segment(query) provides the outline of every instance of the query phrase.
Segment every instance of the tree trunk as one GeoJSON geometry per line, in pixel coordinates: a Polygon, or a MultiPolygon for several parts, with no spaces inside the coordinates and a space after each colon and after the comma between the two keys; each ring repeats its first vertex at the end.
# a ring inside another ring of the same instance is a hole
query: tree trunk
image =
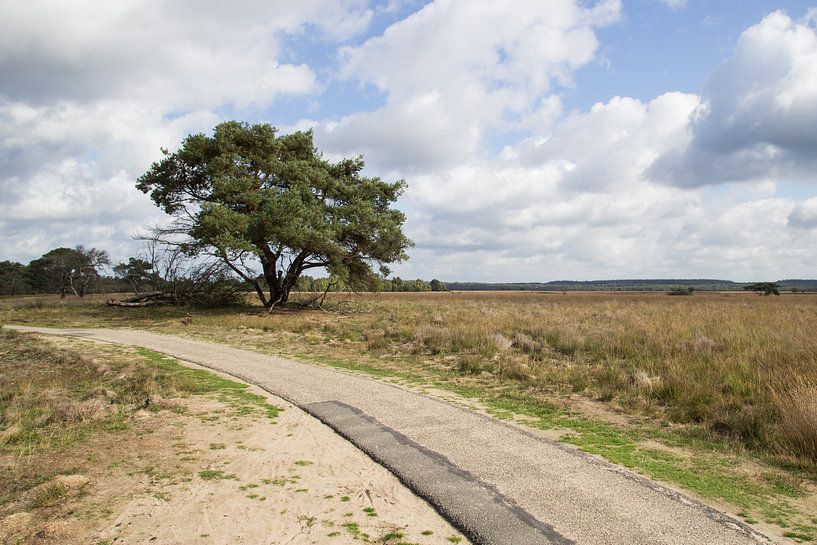
{"type": "Polygon", "coordinates": [[[265,304],[266,308],[271,309],[276,305],[288,303],[290,289],[286,283],[276,282],[277,286],[273,287],[271,286],[269,290],[269,298],[265,304]]]}

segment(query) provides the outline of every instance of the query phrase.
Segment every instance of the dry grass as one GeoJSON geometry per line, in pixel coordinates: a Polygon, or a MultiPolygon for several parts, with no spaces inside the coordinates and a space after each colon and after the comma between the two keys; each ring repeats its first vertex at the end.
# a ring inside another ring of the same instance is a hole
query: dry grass
{"type": "Polygon", "coordinates": [[[0,452],[25,455],[70,443],[94,426],[116,426],[122,423],[123,411],[132,406],[147,404],[157,390],[150,370],[145,367],[111,366],[107,363],[84,357],[73,351],[60,349],[37,342],[30,336],[6,332],[0,334],[0,431],[0,452]]]}
{"type": "MultiPolygon", "coordinates": [[[[90,493],[89,473],[98,477],[115,467],[127,474],[130,488],[138,487],[126,465],[145,462],[150,473],[161,460],[169,472],[178,467],[180,454],[171,447],[171,436],[177,435],[182,415],[192,404],[184,399],[196,393],[215,398],[216,413],[234,419],[248,414],[252,419],[277,416],[279,409],[269,404],[266,398],[248,391],[246,386],[200,370],[183,367],[173,360],[151,352],[120,347],[92,345],[79,341],[0,331],[0,543],[76,543],[82,533],[74,527],[88,524],[102,512],[109,512],[107,505],[84,502],[85,515],[77,516],[78,501],[90,493]],[[78,532],[73,538],[62,539],[55,536],[72,528],[78,532]],[[151,435],[161,429],[164,440],[158,444],[151,435]],[[168,421],[175,424],[161,428],[168,421]]],[[[213,422],[213,415],[202,413],[184,418],[213,422]]],[[[116,496],[118,488],[101,491],[116,496]]]]}
{"type": "Polygon", "coordinates": [[[702,294],[680,300],[659,294],[622,294],[458,293],[454,294],[385,294],[358,298],[366,303],[367,313],[330,318],[313,314],[260,317],[239,316],[223,326],[256,328],[272,332],[290,331],[339,343],[333,348],[420,360],[432,359],[467,374],[480,373],[524,382],[532,388],[559,394],[576,393],[613,404],[632,414],[653,414],[678,423],[698,424],[716,434],[736,440],[749,448],[815,459],[815,451],[804,446],[817,423],[813,406],[807,402],[815,397],[800,385],[817,383],[817,296],[795,295],[771,298],[747,294],[702,294]]]}
{"type": "Polygon", "coordinates": [[[817,384],[801,379],[786,387],[785,392],[775,395],[776,406],[780,417],[780,435],[789,450],[803,457],[817,460],[817,384]]]}
{"type": "Polygon", "coordinates": [[[246,308],[205,311],[186,309],[107,309],[96,306],[25,301],[5,304],[7,321],[49,324],[146,327],[248,343],[271,350],[353,361],[364,355],[390,369],[424,367],[518,383],[538,393],[559,396],[576,394],[608,403],[633,415],[651,415],[674,422],[693,425],[757,451],[814,460],[814,451],[807,449],[799,435],[817,426],[807,403],[792,400],[809,398],[794,386],[817,383],[817,297],[808,294],[765,297],[740,293],[707,293],[678,299],[660,294],[615,293],[467,293],[369,294],[345,297],[345,307],[355,312],[283,311],[270,315],[246,308]]]}

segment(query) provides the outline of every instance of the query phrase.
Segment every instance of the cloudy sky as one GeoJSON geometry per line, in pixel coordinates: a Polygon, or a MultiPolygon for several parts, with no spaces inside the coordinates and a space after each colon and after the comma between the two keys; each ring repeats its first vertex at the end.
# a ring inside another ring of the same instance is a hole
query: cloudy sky
{"type": "Polygon", "coordinates": [[[28,262],[51,248],[81,244],[107,249],[117,261],[138,251],[130,237],[144,225],[163,221],[162,214],[133,185],[165,146],[173,150],[187,133],[207,132],[224,119],[269,122],[285,132],[313,127],[318,147],[331,158],[364,154],[369,175],[408,180],[409,189],[398,205],[408,214],[407,232],[416,243],[409,261],[393,268],[400,276],[451,280],[522,281],[648,277],[712,277],[742,280],[817,277],[817,9],[807,1],[633,0],[387,0],[310,0],[162,1],[4,0],[0,9],[0,258],[28,262]]]}

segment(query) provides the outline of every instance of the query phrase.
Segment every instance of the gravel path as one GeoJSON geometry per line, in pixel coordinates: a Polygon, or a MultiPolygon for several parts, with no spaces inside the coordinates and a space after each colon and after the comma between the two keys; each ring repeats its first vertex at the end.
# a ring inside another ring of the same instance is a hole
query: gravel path
{"type": "Polygon", "coordinates": [[[516,545],[522,543],[637,544],[683,544],[732,545],[772,543],[749,527],[706,506],[627,471],[560,444],[534,436],[514,426],[393,385],[331,369],[206,342],[125,329],[57,329],[4,326],[23,331],[80,336],[89,339],[143,347],[209,367],[257,385],[312,413],[387,467],[444,514],[476,543],[516,545]]]}

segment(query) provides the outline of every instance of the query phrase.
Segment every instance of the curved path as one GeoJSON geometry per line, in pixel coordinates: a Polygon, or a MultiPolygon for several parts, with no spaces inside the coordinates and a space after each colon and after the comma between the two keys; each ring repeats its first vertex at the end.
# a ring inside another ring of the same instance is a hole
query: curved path
{"type": "Polygon", "coordinates": [[[58,329],[4,326],[22,331],[78,336],[94,340],[143,347],[233,375],[288,400],[324,422],[389,469],[478,544],[524,545],[541,543],[616,544],[680,544],[734,545],[772,543],[749,527],[702,504],[613,465],[492,418],[389,384],[325,367],[298,362],[206,342],[125,329],[58,329]]]}

